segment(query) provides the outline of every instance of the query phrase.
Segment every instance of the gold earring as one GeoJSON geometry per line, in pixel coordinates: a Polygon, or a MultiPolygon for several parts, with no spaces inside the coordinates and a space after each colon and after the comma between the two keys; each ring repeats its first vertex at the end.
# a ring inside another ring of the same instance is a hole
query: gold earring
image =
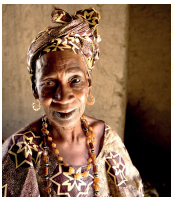
{"type": "Polygon", "coordinates": [[[40,99],[35,99],[32,104],[33,110],[37,111],[40,110],[41,106],[41,104],[39,100],[40,99]],[[36,103],[37,100],[38,104],[38,107],[37,108],[35,107],[36,103]]]}
{"type": "Polygon", "coordinates": [[[92,100],[91,102],[86,101],[86,104],[91,105],[93,105],[95,101],[95,100],[94,96],[90,93],[89,94],[92,100]]]}

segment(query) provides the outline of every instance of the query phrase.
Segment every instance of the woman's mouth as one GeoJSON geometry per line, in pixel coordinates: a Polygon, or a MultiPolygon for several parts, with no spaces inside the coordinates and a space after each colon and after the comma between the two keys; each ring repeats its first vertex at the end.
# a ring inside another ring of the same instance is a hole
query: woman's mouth
{"type": "Polygon", "coordinates": [[[76,109],[75,109],[71,111],[66,113],[60,112],[56,112],[55,110],[55,113],[59,118],[64,119],[68,119],[75,113],[76,109]]]}

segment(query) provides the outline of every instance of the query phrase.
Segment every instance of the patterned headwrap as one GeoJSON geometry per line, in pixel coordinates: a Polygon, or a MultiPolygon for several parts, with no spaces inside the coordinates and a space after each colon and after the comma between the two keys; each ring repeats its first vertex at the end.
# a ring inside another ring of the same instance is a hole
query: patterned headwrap
{"type": "Polygon", "coordinates": [[[55,51],[71,51],[76,54],[80,55],[84,63],[86,69],[89,75],[99,58],[99,49],[98,44],[101,39],[97,32],[97,28],[98,22],[100,18],[100,14],[93,8],[86,9],[77,11],[73,16],[61,9],[55,7],[51,15],[52,17],[51,19],[53,23],[57,23],[57,26],[52,27],[48,27],[41,31],[37,36],[32,42],[28,50],[27,57],[27,68],[31,76],[32,84],[35,79],[35,63],[37,58],[44,54],[48,52],[55,51]]]}

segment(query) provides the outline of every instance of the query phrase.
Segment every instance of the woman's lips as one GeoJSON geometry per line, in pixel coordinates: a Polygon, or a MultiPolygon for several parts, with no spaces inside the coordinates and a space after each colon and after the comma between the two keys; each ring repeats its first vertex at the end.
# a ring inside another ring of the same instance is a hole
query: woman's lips
{"type": "Polygon", "coordinates": [[[55,110],[55,113],[59,118],[64,119],[68,119],[75,113],[76,109],[75,109],[71,111],[66,113],[60,112],[56,112],[55,110]]]}

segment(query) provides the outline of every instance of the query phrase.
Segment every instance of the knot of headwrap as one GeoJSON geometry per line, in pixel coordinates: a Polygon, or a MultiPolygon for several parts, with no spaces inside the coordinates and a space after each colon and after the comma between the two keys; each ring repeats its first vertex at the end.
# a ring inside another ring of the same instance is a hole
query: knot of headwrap
{"type": "Polygon", "coordinates": [[[90,74],[94,66],[99,58],[99,49],[98,44],[101,40],[99,34],[98,36],[97,27],[100,16],[98,12],[93,8],[86,9],[77,11],[73,16],[61,9],[54,7],[54,10],[51,15],[52,16],[51,21],[54,23],[58,23],[58,25],[54,27],[49,27],[40,32],[37,36],[32,42],[28,50],[27,59],[27,68],[29,72],[32,76],[31,77],[31,81],[35,73],[35,63],[36,59],[46,53],[53,51],[71,51],[81,56],[88,74],[90,74]]]}
{"type": "Polygon", "coordinates": [[[52,11],[51,17],[52,15],[52,22],[56,23],[60,23],[65,24],[72,21],[73,20],[81,17],[88,21],[88,22],[90,26],[90,28],[95,27],[97,25],[100,18],[100,14],[93,8],[86,9],[77,11],[75,13],[73,16],[68,13],[65,11],[61,9],[54,7],[54,9],[56,10],[52,11]]]}

